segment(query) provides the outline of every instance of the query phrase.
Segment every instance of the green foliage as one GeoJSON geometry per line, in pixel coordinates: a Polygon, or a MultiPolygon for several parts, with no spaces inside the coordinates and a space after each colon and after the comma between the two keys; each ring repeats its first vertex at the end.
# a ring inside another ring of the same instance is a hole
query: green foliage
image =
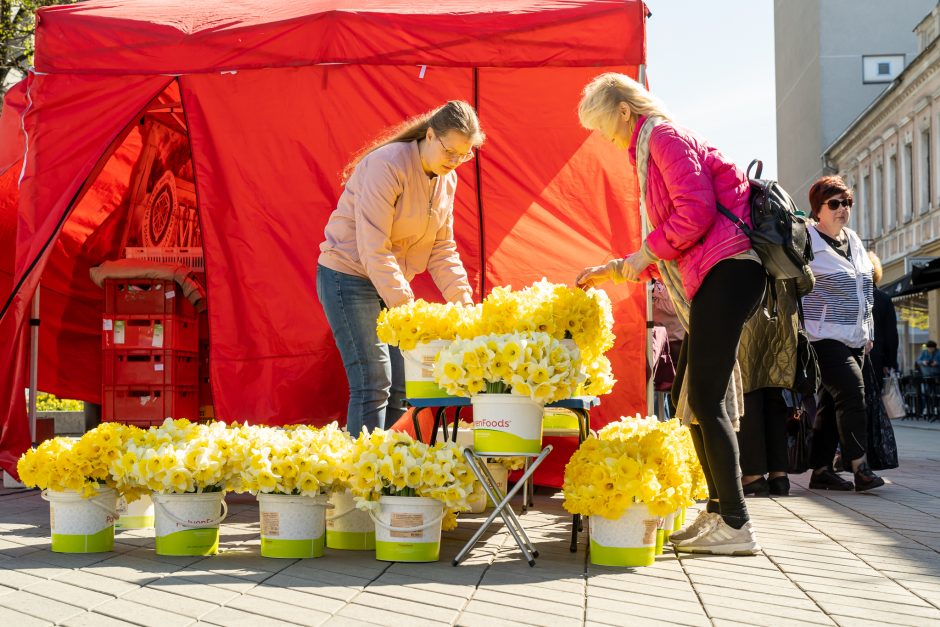
{"type": "Polygon", "coordinates": [[[35,11],[41,7],[55,5],[72,4],[77,0],[0,0],[0,86],[5,85],[7,77],[12,71],[23,75],[32,64],[34,48],[35,11]]]}
{"type": "Polygon", "coordinates": [[[66,399],[59,399],[53,395],[48,393],[38,392],[36,397],[37,405],[37,412],[60,411],[83,411],[84,406],[82,401],[66,399]]]}

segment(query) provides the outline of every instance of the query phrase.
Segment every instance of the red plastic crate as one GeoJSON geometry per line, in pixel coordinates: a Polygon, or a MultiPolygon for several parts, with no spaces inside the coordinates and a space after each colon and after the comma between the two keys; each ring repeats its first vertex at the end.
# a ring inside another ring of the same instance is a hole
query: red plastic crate
{"type": "Polygon", "coordinates": [[[196,313],[192,305],[184,295],[181,289],[175,282],[155,279],[106,279],[105,284],[105,305],[104,312],[108,314],[173,314],[194,317],[196,313]]]}
{"type": "Polygon", "coordinates": [[[194,421],[199,420],[199,409],[196,388],[153,386],[103,386],[102,420],[106,422],[120,422],[144,426],[162,423],[167,417],[178,418],[187,418],[194,421]]]}
{"type": "Polygon", "coordinates": [[[104,314],[102,321],[102,349],[157,349],[196,352],[199,348],[197,318],[173,315],[138,315],[128,314],[124,315],[104,314]]]}
{"type": "Polygon", "coordinates": [[[103,355],[103,366],[102,373],[104,386],[122,385],[147,386],[197,386],[199,382],[198,369],[198,359],[196,353],[178,351],[118,350],[104,350],[103,355]]]}

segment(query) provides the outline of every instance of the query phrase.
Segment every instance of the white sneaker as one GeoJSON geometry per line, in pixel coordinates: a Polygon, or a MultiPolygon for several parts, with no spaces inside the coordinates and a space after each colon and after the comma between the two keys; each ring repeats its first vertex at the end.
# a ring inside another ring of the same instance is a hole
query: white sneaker
{"type": "Polygon", "coordinates": [[[752,524],[749,520],[741,529],[735,529],[729,526],[719,515],[717,521],[711,529],[690,540],[675,546],[676,551],[680,552],[725,555],[752,555],[760,552],[761,548],[756,539],[752,524]]]}
{"type": "Polygon", "coordinates": [[[671,533],[668,538],[670,543],[677,544],[693,539],[711,527],[714,518],[720,518],[719,514],[709,512],[702,510],[691,524],[682,530],[671,533]]]}

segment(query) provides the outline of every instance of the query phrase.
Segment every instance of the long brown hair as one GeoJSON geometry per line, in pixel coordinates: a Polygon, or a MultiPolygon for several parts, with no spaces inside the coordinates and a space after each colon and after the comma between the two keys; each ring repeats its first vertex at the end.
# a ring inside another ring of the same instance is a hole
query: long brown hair
{"type": "Polygon", "coordinates": [[[476,113],[469,103],[459,100],[452,100],[440,107],[415,116],[385,131],[375,140],[357,153],[343,170],[341,181],[345,185],[357,165],[365,156],[381,147],[392,143],[418,141],[425,138],[428,128],[433,129],[436,135],[441,136],[450,131],[456,131],[468,137],[475,148],[482,145],[485,140],[485,134],[480,127],[476,113]]]}

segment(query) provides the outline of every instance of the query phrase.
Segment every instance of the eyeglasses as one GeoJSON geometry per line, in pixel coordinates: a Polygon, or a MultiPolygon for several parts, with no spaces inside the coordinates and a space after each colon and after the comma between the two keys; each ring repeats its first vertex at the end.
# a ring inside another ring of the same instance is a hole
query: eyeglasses
{"type": "Polygon", "coordinates": [[[850,198],[841,200],[837,199],[832,199],[828,200],[825,204],[829,209],[834,211],[838,210],[841,206],[847,208],[852,208],[853,204],[853,199],[850,198]]]}
{"type": "Polygon", "coordinates": [[[437,138],[440,144],[444,149],[447,160],[453,163],[463,163],[470,160],[474,157],[474,153],[472,149],[466,153],[458,153],[447,147],[443,142],[439,136],[437,138]]]}

